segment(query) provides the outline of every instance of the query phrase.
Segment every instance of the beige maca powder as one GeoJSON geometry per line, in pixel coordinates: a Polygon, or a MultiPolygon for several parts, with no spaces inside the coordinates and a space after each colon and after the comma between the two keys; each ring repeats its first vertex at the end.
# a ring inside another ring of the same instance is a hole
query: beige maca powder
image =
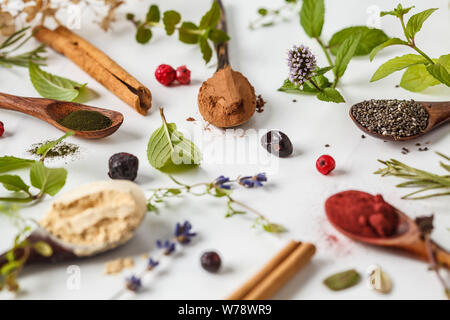
{"type": "Polygon", "coordinates": [[[87,246],[105,246],[109,248],[116,246],[125,242],[133,236],[135,230],[140,224],[146,214],[146,199],[144,193],[138,185],[132,182],[124,180],[112,180],[93,183],[79,187],[65,194],[53,202],[50,209],[40,222],[41,226],[53,235],[69,244],[87,246]]]}
{"type": "Polygon", "coordinates": [[[119,273],[123,271],[123,269],[128,268],[133,268],[134,266],[134,262],[132,258],[128,257],[124,258],[120,258],[107,262],[105,266],[105,270],[104,273],[108,275],[114,275],[119,273]]]}

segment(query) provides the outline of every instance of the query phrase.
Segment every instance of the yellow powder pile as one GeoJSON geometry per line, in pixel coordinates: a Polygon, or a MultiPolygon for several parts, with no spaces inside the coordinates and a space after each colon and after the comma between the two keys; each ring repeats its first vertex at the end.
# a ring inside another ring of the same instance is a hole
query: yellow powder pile
{"type": "Polygon", "coordinates": [[[107,262],[105,266],[105,270],[104,273],[108,275],[114,275],[120,273],[123,269],[128,268],[133,268],[134,266],[134,262],[131,257],[127,257],[125,258],[120,258],[107,262]]]}

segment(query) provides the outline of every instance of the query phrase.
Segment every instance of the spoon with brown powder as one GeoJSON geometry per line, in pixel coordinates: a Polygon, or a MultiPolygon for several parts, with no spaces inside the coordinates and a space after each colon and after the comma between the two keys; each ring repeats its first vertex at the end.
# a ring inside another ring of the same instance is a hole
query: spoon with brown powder
{"type": "Polygon", "coordinates": [[[70,131],[74,131],[77,136],[88,139],[98,139],[106,137],[114,133],[120,127],[123,122],[123,115],[118,112],[106,109],[98,108],[71,102],[61,101],[49,99],[21,97],[2,93],[0,93],[0,108],[21,112],[45,121],[59,129],[65,132],[70,131]]]}
{"type": "MultiPolygon", "coordinates": [[[[203,83],[199,91],[198,100],[199,110],[205,120],[215,126],[223,128],[238,126],[248,121],[252,116],[256,109],[256,99],[255,90],[246,77],[239,72],[233,70],[230,65],[228,53],[228,43],[220,43],[215,46],[218,59],[218,65],[216,73],[209,79],[203,83]]],[[[221,1],[217,0],[221,10],[221,17],[218,26],[222,31],[227,32],[227,26],[225,12],[221,1]]]]}

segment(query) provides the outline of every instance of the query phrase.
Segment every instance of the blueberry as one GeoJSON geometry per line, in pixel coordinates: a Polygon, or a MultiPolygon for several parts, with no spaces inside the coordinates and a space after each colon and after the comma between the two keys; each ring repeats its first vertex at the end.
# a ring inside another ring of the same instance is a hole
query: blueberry
{"type": "Polygon", "coordinates": [[[202,254],[201,259],[201,264],[204,269],[208,271],[213,273],[218,271],[221,265],[221,259],[219,255],[215,252],[214,251],[210,251],[202,254]]]}
{"type": "Polygon", "coordinates": [[[121,152],[123,153],[118,153],[113,155],[109,160],[109,170],[108,174],[111,179],[123,179],[132,181],[136,180],[139,162],[137,157],[131,154],[121,152]]]}
{"type": "Polygon", "coordinates": [[[275,130],[271,130],[262,137],[261,142],[262,146],[267,149],[268,152],[273,154],[279,157],[287,157],[293,153],[293,146],[290,140],[287,135],[280,131],[275,130]]]}

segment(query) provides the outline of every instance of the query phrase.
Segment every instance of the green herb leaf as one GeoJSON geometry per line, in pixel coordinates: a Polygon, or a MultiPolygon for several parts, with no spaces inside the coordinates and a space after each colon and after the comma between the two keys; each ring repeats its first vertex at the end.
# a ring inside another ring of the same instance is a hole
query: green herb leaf
{"type": "Polygon", "coordinates": [[[210,9],[201,19],[199,27],[201,29],[215,28],[219,22],[221,13],[220,12],[220,7],[217,1],[213,1],[212,5],[210,9]]]}
{"type": "Polygon", "coordinates": [[[351,287],[355,285],[359,282],[360,278],[359,274],[356,270],[352,269],[347,271],[337,273],[325,279],[323,282],[329,289],[336,291],[345,289],[351,287]]]}
{"type": "Polygon", "coordinates": [[[287,230],[281,225],[272,223],[266,223],[268,224],[263,224],[263,228],[266,232],[273,233],[281,233],[287,230]]]}
{"type": "Polygon", "coordinates": [[[212,50],[206,38],[202,37],[200,37],[199,41],[199,45],[201,50],[204,61],[207,63],[211,60],[212,56],[212,50]]]}
{"type": "Polygon", "coordinates": [[[29,65],[29,73],[30,79],[33,85],[36,90],[42,97],[52,99],[67,101],[72,101],[77,98],[80,93],[81,89],[87,85],[85,84],[81,84],[68,79],[53,75],[42,70],[36,63],[30,62],[29,65]]]}
{"type": "Polygon", "coordinates": [[[269,11],[265,8],[259,8],[261,9],[257,9],[259,10],[257,11],[259,15],[264,16],[266,16],[268,12],[269,11]]]}
{"type": "Polygon", "coordinates": [[[386,15],[392,15],[400,18],[401,17],[409,12],[414,6],[406,8],[403,8],[401,4],[398,4],[397,8],[396,8],[392,11],[386,11],[380,12],[380,16],[382,17],[386,15]]]}
{"type": "Polygon", "coordinates": [[[72,131],[68,131],[68,132],[56,140],[50,141],[40,146],[36,152],[38,155],[42,155],[44,159],[45,157],[45,155],[54,147],[62,141],[68,137],[74,135],[74,132],[72,131]]]}
{"type": "Polygon", "coordinates": [[[328,45],[332,54],[336,55],[340,47],[345,40],[352,36],[356,36],[361,32],[361,38],[354,55],[356,56],[360,56],[369,54],[375,47],[387,41],[389,38],[382,30],[374,28],[369,28],[365,26],[356,26],[352,27],[349,27],[335,33],[330,40],[328,45]]]}
{"type": "Polygon", "coordinates": [[[210,31],[208,35],[208,38],[215,43],[224,43],[230,40],[230,38],[227,33],[219,29],[214,29],[210,31]]]}
{"type": "MultiPolygon", "coordinates": [[[[316,93],[320,92],[309,82],[310,81],[304,83],[303,86],[303,90],[302,88],[301,90],[299,86],[297,86],[288,79],[286,79],[283,84],[278,90],[278,91],[295,94],[316,93]]],[[[331,83],[328,78],[323,75],[319,75],[312,78],[315,83],[321,88],[326,88],[331,86],[331,83]]]]}
{"type": "Polygon", "coordinates": [[[372,77],[371,82],[379,80],[391,74],[392,73],[417,64],[425,64],[429,61],[422,56],[414,54],[408,54],[398,57],[396,57],[388,61],[379,67],[372,77]]]}
{"type": "Polygon", "coordinates": [[[324,0],[304,0],[302,6],[300,13],[300,22],[304,30],[308,36],[312,38],[319,37],[321,34],[324,22],[325,9],[324,0]]]}
{"type": "Polygon", "coordinates": [[[25,159],[9,156],[2,156],[4,157],[0,157],[0,173],[4,173],[7,172],[24,168],[30,167],[36,161],[32,160],[25,159]]]}
{"type": "Polygon", "coordinates": [[[415,14],[409,18],[406,28],[406,33],[409,38],[414,38],[415,34],[420,31],[426,19],[428,19],[431,14],[438,9],[436,8],[431,8],[416,14],[415,14]]]}
{"type": "Polygon", "coordinates": [[[440,81],[436,80],[427,70],[425,64],[414,65],[409,67],[404,73],[401,79],[400,86],[405,89],[414,92],[418,92],[422,91],[431,86],[440,84],[440,81]]]}
{"type": "Polygon", "coordinates": [[[136,41],[141,44],[145,44],[149,42],[151,40],[152,36],[152,32],[150,28],[148,28],[144,25],[140,25],[137,30],[136,33],[136,41]]]}
{"type": "Polygon", "coordinates": [[[443,65],[439,63],[434,63],[436,64],[431,64],[426,67],[428,72],[436,79],[447,86],[450,87],[450,75],[449,73],[443,65]]]}
{"type": "Polygon", "coordinates": [[[53,196],[59,192],[65,184],[67,176],[67,171],[63,168],[55,168],[57,169],[46,168],[42,162],[36,162],[31,166],[30,173],[30,180],[32,185],[37,188],[41,190],[41,193],[45,193],[53,196]]]}
{"type": "Polygon", "coordinates": [[[156,5],[151,5],[148,12],[146,16],[146,21],[149,22],[154,22],[156,23],[160,21],[161,17],[159,7],[156,5]]]}
{"type": "Polygon", "coordinates": [[[344,99],[337,89],[333,88],[324,88],[323,91],[322,91],[317,94],[317,98],[320,100],[329,102],[342,103],[346,101],[344,99]]]}
{"type": "Polygon", "coordinates": [[[41,256],[48,257],[52,256],[53,252],[53,250],[51,246],[47,243],[43,241],[39,241],[34,243],[33,242],[33,247],[41,256]]]}
{"type": "Polygon", "coordinates": [[[15,175],[4,175],[0,176],[0,182],[4,187],[6,189],[14,192],[23,191],[27,192],[29,191],[29,187],[19,176],[15,175]]]}
{"type": "Polygon", "coordinates": [[[167,35],[171,35],[175,32],[175,28],[178,23],[180,23],[181,19],[181,15],[178,12],[171,10],[164,12],[163,19],[163,21],[167,35]]]}
{"type": "Polygon", "coordinates": [[[334,68],[334,66],[326,66],[328,67],[318,68],[314,71],[314,74],[317,76],[322,75],[326,73],[334,68]]]}
{"type": "Polygon", "coordinates": [[[179,40],[185,43],[190,44],[196,44],[200,41],[199,40],[200,37],[198,33],[196,33],[199,29],[194,23],[190,22],[183,22],[179,29],[179,40]]]}
{"type": "Polygon", "coordinates": [[[345,40],[339,48],[336,54],[335,67],[335,73],[337,77],[341,77],[345,72],[348,65],[355,53],[360,41],[362,33],[360,31],[359,33],[350,37],[345,40]]]}
{"type": "Polygon", "coordinates": [[[161,115],[163,122],[162,126],[153,133],[149,141],[147,152],[149,162],[155,169],[161,169],[169,165],[181,166],[190,165],[190,166],[199,164],[201,159],[201,155],[199,150],[191,141],[184,137],[182,133],[178,131],[175,123],[167,123],[161,110],[161,115]]]}
{"type": "Polygon", "coordinates": [[[389,46],[396,45],[408,45],[408,43],[398,38],[392,38],[382,43],[373,49],[370,53],[370,61],[372,61],[379,51],[389,46]]]}

